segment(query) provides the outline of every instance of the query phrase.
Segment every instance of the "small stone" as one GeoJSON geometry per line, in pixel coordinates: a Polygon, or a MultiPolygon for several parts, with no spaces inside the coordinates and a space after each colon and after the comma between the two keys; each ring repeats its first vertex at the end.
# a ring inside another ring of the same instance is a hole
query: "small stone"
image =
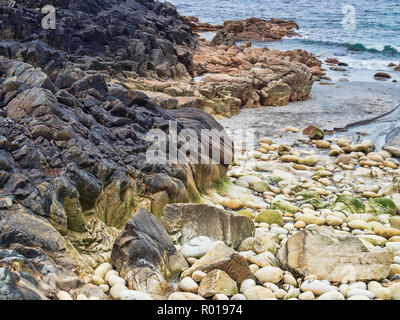
{"type": "Polygon", "coordinates": [[[116,283],[115,285],[111,287],[110,292],[111,297],[116,300],[119,300],[120,298],[120,293],[124,291],[129,289],[124,285],[126,284],[120,283],[116,283]]]}
{"type": "Polygon", "coordinates": [[[110,288],[108,284],[102,284],[98,286],[100,287],[99,288],[105,293],[109,292],[110,288]]]}
{"type": "Polygon", "coordinates": [[[68,292],[64,291],[59,291],[57,294],[57,299],[60,300],[73,300],[71,296],[68,292]]]}
{"type": "Polygon", "coordinates": [[[215,269],[208,273],[206,277],[203,278],[198,289],[198,294],[206,298],[213,296],[219,293],[229,296],[235,295],[238,291],[236,283],[227,273],[221,270],[215,269]]]}
{"type": "Polygon", "coordinates": [[[220,204],[226,208],[234,210],[238,210],[242,208],[243,206],[243,202],[238,199],[224,199],[220,204]]]}
{"type": "Polygon", "coordinates": [[[169,295],[168,300],[205,300],[204,298],[196,294],[188,292],[173,292],[173,293],[169,295]]]}
{"type": "Polygon", "coordinates": [[[372,281],[368,283],[368,290],[372,292],[374,292],[378,289],[383,287],[382,286],[379,282],[375,281],[372,281]]]}
{"type": "Polygon", "coordinates": [[[104,279],[108,271],[112,270],[113,268],[111,264],[109,263],[103,263],[96,268],[94,272],[94,275],[100,277],[104,279]]]}
{"type": "Polygon", "coordinates": [[[120,300],[153,300],[149,294],[141,292],[134,290],[125,290],[120,292],[120,300]]]}
{"type": "Polygon", "coordinates": [[[87,296],[83,294],[78,294],[77,297],[76,301],[77,300],[89,300],[87,296]]]}
{"type": "Polygon", "coordinates": [[[205,272],[198,270],[194,272],[193,271],[192,278],[193,280],[197,282],[201,282],[201,281],[207,274],[205,272]]]}
{"type": "Polygon", "coordinates": [[[249,268],[252,274],[256,274],[254,273],[256,272],[260,269],[259,266],[253,263],[254,264],[249,265],[249,268]]]}
{"type": "Polygon", "coordinates": [[[258,222],[264,222],[269,224],[273,224],[274,223],[280,226],[283,226],[284,222],[283,221],[282,213],[278,210],[263,210],[256,216],[255,221],[258,222]]]}
{"type": "Polygon", "coordinates": [[[107,272],[104,278],[107,283],[109,278],[109,277],[113,275],[114,276],[115,276],[119,277],[119,273],[115,270],[111,270],[107,272]]]}
{"type": "Polygon", "coordinates": [[[297,282],[295,278],[294,279],[293,275],[286,273],[283,278],[284,283],[287,284],[291,285],[295,287],[297,286],[297,282]]]}
{"type": "Polygon", "coordinates": [[[315,140],[314,143],[315,144],[317,148],[326,149],[330,148],[331,147],[331,143],[329,141],[321,140],[315,140]]]}
{"type": "Polygon", "coordinates": [[[279,287],[277,285],[270,282],[266,282],[268,283],[264,283],[263,286],[269,289],[273,292],[275,293],[278,289],[279,291],[279,287]]]}
{"type": "Polygon", "coordinates": [[[347,293],[347,297],[349,297],[363,295],[369,298],[369,299],[373,299],[375,296],[373,292],[363,289],[356,288],[354,289],[350,289],[347,293]]]}
{"type": "Polygon", "coordinates": [[[212,300],[216,300],[219,301],[219,300],[224,301],[229,300],[229,297],[224,294],[216,294],[212,299],[212,300]]]}
{"type": "Polygon", "coordinates": [[[256,282],[252,279],[248,279],[244,280],[241,284],[240,288],[240,292],[243,293],[248,289],[252,287],[256,286],[256,282]]]}
{"type": "Polygon", "coordinates": [[[309,225],[314,224],[318,225],[322,225],[325,223],[325,219],[321,217],[309,213],[305,213],[303,214],[299,214],[295,215],[295,220],[298,221],[302,221],[306,224],[309,225]]]}
{"type": "Polygon", "coordinates": [[[315,297],[312,291],[308,291],[301,293],[298,297],[299,300],[314,300],[315,298],[315,297]]]}
{"type": "Polygon", "coordinates": [[[297,221],[294,225],[294,227],[298,229],[305,228],[306,224],[304,221],[298,220],[300,221],[297,221]]]}
{"type": "Polygon", "coordinates": [[[367,290],[367,286],[366,283],[360,281],[358,282],[353,283],[348,287],[351,289],[360,289],[367,290]]]}
{"type": "Polygon", "coordinates": [[[189,277],[185,277],[180,281],[178,285],[179,289],[185,292],[188,292],[197,293],[199,286],[196,282],[196,281],[189,277]]]}
{"type": "Polygon", "coordinates": [[[240,301],[243,300],[247,300],[245,296],[242,294],[237,294],[233,296],[232,296],[231,300],[236,300],[240,301]]]}
{"type": "Polygon", "coordinates": [[[374,292],[376,298],[383,300],[391,300],[392,298],[392,294],[390,289],[388,288],[380,287],[382,288],[377,288],[374,292]]]}
{"type": "MultiPolygon", "coordinates": [[[[284,295],[283,299],[285,300],[289,300],[294,298],[298,298],[298,297],[300,294],[300,290],[297,288],[292,288],[288,290],[287,294],[284,295]]],[[[275,294],[276,296],[276,293],[275,294]]]]}
{"type": "Polygon", "coordinates": [[[335,291],[335,288],[329,285],[322,281],[313,279],[312,279],[304,281],[301,285],[301,290],[304,291],[311,291],[316,295],[321,295],[330,291],[335,291]]]}
{"type": "Polygon", "coordinates": [[[396,283],[392,285],[389,288],[391,292],[392,296],[392,300],[400,300],[400,283],[396,283]]]}
{"type": "Polygon", "coordinates": [[[187,257],[187,261],[190,266],[197,262],[198,260],[198,259],[193,257],[189,257],[188,259],[187,257]]]}
{"type": "Polygon", "coordinates": [[[275,298],[279,299],[283,299],[287,293],[284,289],[279,289],[274,292],[275,298]]]}
{"type": "Polygon", "coordinates": [[[260,286],[255,286],[246,290],[243,294],[246,298],[248,300],[265,300],[274,299],[275,297],[274,293],[272,293],[272,291],[264,287],[260,286]]]}
{"type": "Polygon", "coordinates": [[[101,284],[105,284],[105,280],[102,277],[94,275],[93,277],[92,275],[92,283],[98,286],[103,285],[101,284]]]}
{"type": "Polygon", "coordinates": [[[344,222],[342,218],[336,216],[330,215],[328,215],[325,219],[327,224],[331,226],[338,226],[342,224],[344,223],[342,222],[344,222]]]}
{"type": "Polygon", "coordinates": [[[329,291],[331,292],[327,292],[318,297],[317,301],[318,300],[345,300],[345,299],[342,293],[335,291],[329,291]]]}
{"type": "Polygon", "coordinates": [[[217,244],[220,242],[216,241],[206,236],[200,236],[198,237],[192,238],[189,242],[185,243],[181,248],[181,252],[184,257],[188,259],[189,258],[200,258],[206,254],[212,248],[217,244]]]}
{"type": "Polygon", "coordinates": [[[285,131],[290,132],[296,133],[299,132],[299,129],[295,127],[287,127],[286,126],[285,131]]]}
{"type": "Polygon", "coordinates": [[[353,229],[370,230],[372,230],[371,229],[370,225],[366,222],[362,220],[353,220],[349,222],[348,223],[348,227],[349,227],[353,229]]]}
{"type": "Polygon", "coordinates": [[[126,284],[126,281],[122,278],[113,274],[109,276],[107,280],[109,285],[110,285],[112,288],[115,284],[120,283],[124,285],[126,284]]]}
{"type": "Polygon", "coordinates": [[[390,267],[389,279],[390,278],[391,278],[397,274],[400,275],[400,264],[392,264],[390,267]]]}
{"type": "Polygon", "coordinates": [[[268,266],[263,268],[262,268],[255,273],[255,277],[262,283],[269,282],[271,282],[275,284],[279,282],[283,279],[283,273],[281,269],[277,267],[268,266]]]}

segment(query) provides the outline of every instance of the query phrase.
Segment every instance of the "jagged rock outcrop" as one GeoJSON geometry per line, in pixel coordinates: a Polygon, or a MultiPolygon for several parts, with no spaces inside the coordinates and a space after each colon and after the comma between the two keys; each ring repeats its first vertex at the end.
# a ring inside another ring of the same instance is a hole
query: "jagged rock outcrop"
{"type": "Polygon", "coordinates": [[[263,106],[283,106],[291,102],[306,100],[310,95],[312,85],[315,79],[312,69],[313,66],[320,68],[321,62],[310,53],[302,50],[297,50],[282,52],[265,48],[256,48],[247,43],[239,46],[222,44],[214,46],[199,44],[194,52],[191,70],[196,76],[195,81],[189,82],[183,81],[179,82],[172,80],[166,81],[133,79],[128,81],[120,80],[125,85],[136,90],[141,90],[147,94],[151,90],[151,96],[165,108],[182,108],[188,105],[198,108],[216,117],[222,116],[229,117],[239,113],[242,108],[255,108],[263,106]]]}
{"type": "Polygon", "coordinates": [[[18,57],[31,64],[42,67],[54,80],[58,71],[71,61],[81,65],[81,69],[114,73],[125,72],[132,75],[139,75],[165,78],[172,77],[181,77],[187,73],[185,65],[179,62],[180,55],[174,45],[182,45],[186,47],[193,47],[195,43],[191,30],[186,20],[178,14],[175,7],[169,2],[124,0],[92,0],[83,2],[78,0],[19,1],[12,7],[8,6],[9,1],[3,0],[0,4],[0,40],[8,40],[0,43],[0,53],[9,58],[14,58],[18,57]],[[53,5],[56,9],[55,30],[42,28],[42,18],[46,16],[40,12],[45,5],[53,5]]]}
{"type": "Polygon", "coordinates": [[[198,18],[194,16],[186,16],[185,18],[188,22],[193,31],[197,32],[208,31],[216,31],[220,30],[224,28],[224,26],[220,25],[213,25],[209,23],[204,23],[200,22],[198,18]]]}
{"type": "Polygon", "coordinates": [[[221,33],[232,34],[235,40],[242,41],[274,41],[282,39],[284,37],[301,36],[295,31],[299,28],[296,22],[292,20],[284,20],[273,18],[269,20],[254,17],[242,20],[226,20],[223,25],[215,25],[200,22],[198,18],[193,16],[189,16],[185,17],[193,31],[198,32],[202,32],[206,31],[211,32],[217,32],[217,36],[221,33]]]}
{"type": "Polygon", "coordinates": [[[143,79],[127,79],[118,78],[125,86],[146,92],[166,109],[175,108],[180,109],[188,106],[198,108],[216,117],[230,117],[240,112],[241,108],[254,108],[262,106],[284,106],[291,102],[306,100],[310,95],[313,82],[323,73],[321,69],[321,62],[312,54],[302,50],[295,50],[283,52],[266,48],[253,48],[250,42],[240,45],[236,45],[235,40],[251,41],[255,40],[272,41],[280,39],[284,36],[294,36],[298,34],[292,30],[298,27],[294,21],[286,21],[277,19],[265,20],[254,18],[241,21],[226,21],[223,28],[200,23],[197,19],[189,16],[188,21],[194,31],[212,31],[219,30],[211,42],[200,39],[194,49],[190,49],[190,62],[186,63],[191,74],[194,78],[182,78],[179,82],[172,80],[164,81],[143,79]]]}
{"type": "Polygon", "coordinates": [[[298,26],[296,22],[292,20],[284,20],[273,18],[270,20],[266,20],[253,17],[245,20],[229,20],[224,22],[224,30],[228,33],[234,34],[236,40],[251,41],[273,41],[282,39],[284,37],[301,36],[296,32],[292,29],[298,29],[298,26]]]}

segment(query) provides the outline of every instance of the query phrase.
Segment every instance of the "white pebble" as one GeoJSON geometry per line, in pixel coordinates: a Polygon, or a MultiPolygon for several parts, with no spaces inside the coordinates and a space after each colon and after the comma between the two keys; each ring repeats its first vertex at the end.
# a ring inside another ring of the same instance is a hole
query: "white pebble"
{"type": "Polygon", "coordinates": [[[347,293],[347,297],[349,297],[363,295],[371,299],[375,297],[375,294],[372,292],[367,290],[356,288],[354,289],[350,289],[347,293]]]}
{"type": "Polygon", "coordinates": [[[231,300],[247,300],[245,296],[242,294],[237,294],[233,296],[232,296],[231,300]]]}
{"type": "Polygon", "coordinates": [[[178,286],[182,291],[187,292],[197,293],[199,286],[193,279],[189,277],[185,277],[179,282],[178,286]]]}
{"type": "Polygon", "coordinates": [[[121,283],[116,283],[110,290],[110,294],[113,299],[118,300],[120,299],[120,293],[124,291],[129,289],[125,286],[125,285],[121,283]]]}
{"type": "Polygon", "coordinates": [[[95,269],[94,274],[95,275],[104,279],[108,271],[112,270],[113,268],[111,264],[109,263],[104,263],[100,265],[95,269]]]}
{"type": "Polygon", "coordinates": [[[126,284],[124,283],[126,283],[124,279],[118,276],[114,275],[110,275],[109,277],[108,275],[108,280],[107,280],[110,286],[113,287],[115,284],[120,283],[124,285],[126,284]]]}
{"type": "Polygon", "coordinates": [[[248,279],[244,280],[241,284],[240,289],[240,293],[243,293],[248,289],[252,287],[256,286],[256,282],[252,279],[248,279]]]}
{"type": "Polygon", "coordinates": [[[57,299],[60,300],[73,300],[71,296],[68,292],[64,291],[59,291],[57,294],[57,299]]]}

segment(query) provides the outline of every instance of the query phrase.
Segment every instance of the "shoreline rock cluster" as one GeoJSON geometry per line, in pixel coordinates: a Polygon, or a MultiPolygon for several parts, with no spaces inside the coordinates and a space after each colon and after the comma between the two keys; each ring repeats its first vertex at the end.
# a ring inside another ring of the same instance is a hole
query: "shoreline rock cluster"
{"type": "MultiPolygon", "coordinates": [[[[210,204],[172,204],[165,207],[161,220],[154,223],[159,229],[158,234],[169,234],[169,238],[163,236],[169,243],[170,249],[159,255],[178,262],[177,274],[161,271],[166,269],[155,260],[150,264],[154,267],[147,275],[163,274],[158,281],[147,282],[147,286],[128,285],[131,275],[120,277],[118,263],[100,265],[94,274],[108,266],[110,274],[118,275],[120,284],[108,281],[108,288],[115,289],[105,295],[110,299],[205,300],[400,300],[400,231],[399,216],[400,208],[398,179],[400,175],[398,162],[387,150],[376,150],[373,144],[366,140],[357,145],[346,139],[334,139],[324,140],[324,132],[318,128],[307,128],[304,138],[298,141],[305,145],[288,146],[276,145],[268,136],[259,140],[259,149],[237,158],[228,173],[230,181],[216,193],[209,195],[210,204]],[[165,281],[169,284],[169,289],[160,295],[159,284],[165,281]],[[324,141],[332,145],[328,148],[318,148],[315,141],[324,141]],[[335,154],[339,147],[344,152],[335,154]]],[[[132,227],[128,224],[122,235],[135,239],[141,226],[132,227]]],[[[124,241],[117,241],[113,247],[116,252],[125,247],[124,241]]],[[[121,260],[127,262],[142,256],[135,253],[121,260]]],[[[133,220],[150,214],[142,211],[133,216],[133,220]]],[[[298,128],[285,128],[290,132],[298,132],[298,128]]]]}
{"type": "Polygon", "coordinates": [[[224,24],[224,28],[201,23],[194,17],[187,18],[194,32],[201,30],[219,30],[213,40],[209,42],[201,37],[194,48],[179,48],[190,57],[190,63],[186,63],[189,74],[179,79],[127,79],[118,76],[115,81],[120,81],[123,85],[136,90],[141,90],[166,109],[179,109],[187,107],[193,107],[201,109],[217,118],[230,117],[239,113],[241,108],[255,108],[263,106],[283,106],[291,102],[302,101],[310,97],[310,93],[313,82],[318,80],[321,73],[321,62],[310,53],[302,50],[297,50],[282,52],[265,48],[254,48],[249,41],[240,45],[236,45],[236,40],[255,41],[257,37],[249,31],[253,30],[259,37],[268,37],[272,41],[279,39],[283,36],[294,36],[292,29],[298,26],[292,21],[286,21],[275,19],[269,21],[253,18],[242,21],[228,21],[224,24]],[[244,32],[235,34],[239,29],[244,32]]]}

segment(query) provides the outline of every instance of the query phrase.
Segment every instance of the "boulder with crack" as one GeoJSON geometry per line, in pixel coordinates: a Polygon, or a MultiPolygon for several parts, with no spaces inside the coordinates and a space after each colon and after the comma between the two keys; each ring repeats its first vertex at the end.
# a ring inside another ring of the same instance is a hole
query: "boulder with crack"
{"type": "Polygon", "coordinates": [[[373,251],[364,245],[362,241],[357,237],[342,231],[337,231],[330,227],[320,227],[316,226],[302,230],[290,237],[278,252],[278,258],[281,265],[304,276],[315,275],[320,279],[342,282],[349,281],[381,280],[386,278],[390,271],[390,266],[393,260],[393,253],[389,252],[373,251]]]}
{"type": "Polygon", "coordinates": [[[153,294],[165,296],[171,289],[166,279],[188,267],[187,263],[181,254],[176,249],[169,237],[166,231],[159,220],[145,209],[142,208],[129,220],[124,229],[117,238],[114,244],[111,256],[111,263],[120,273],[126,280],[130,288],[136,290],[153,294]]]}
{"type": "Polygon", "coordinates": [[[169,234],[176,234],[175,238],[179,238],[178,242],[181,244],[187,243],[192,239],[199,236],[206,236],[215,240],[221,240],[227,245],[236,249],[243,240],[254,235],[255,226],[253,222],[250,218],[235,213],[222,210],[214,206],[203,204],[170,204],[165,207],[163,216],[161,220],[166,229],[169,234]]]}

